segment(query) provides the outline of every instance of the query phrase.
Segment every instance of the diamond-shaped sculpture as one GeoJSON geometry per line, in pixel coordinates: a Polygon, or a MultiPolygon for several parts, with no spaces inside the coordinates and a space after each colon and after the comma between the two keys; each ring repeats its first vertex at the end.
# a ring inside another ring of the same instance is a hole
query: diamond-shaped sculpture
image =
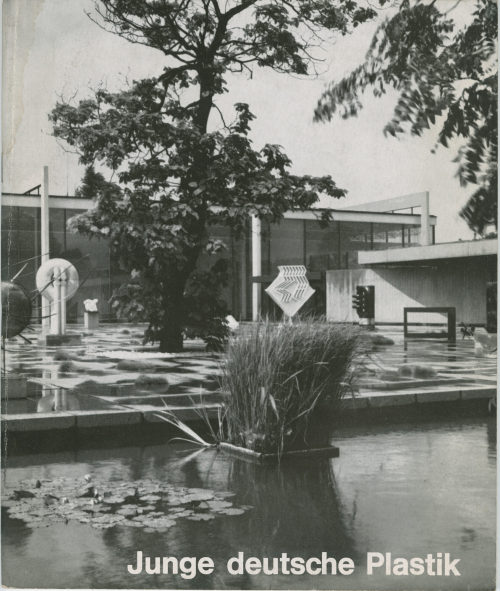
{"type": "Polygon", "coordinates": [[[297,312],[313,294],[315,291],[310,285],[306,276],[306,268],[302,265],[278,266],[279,274],[269,287],[265,290],[273,300],[283,311],[288,317],[293,317],[297,312]]]}

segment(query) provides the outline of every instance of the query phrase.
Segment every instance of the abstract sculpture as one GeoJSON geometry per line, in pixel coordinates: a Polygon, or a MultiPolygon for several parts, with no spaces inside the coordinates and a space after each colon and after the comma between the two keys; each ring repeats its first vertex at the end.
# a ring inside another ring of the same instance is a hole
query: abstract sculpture
{"type": "Polygon", "coordinates": [[[265,290],[273,300],[283,311],[289,318],[293,317],[297,312],[314,293],[315,291],[310,285],[306,276],[307,269],[302,265],[278,266],[279,274],[269,287],[265,290]]]}
{"type": "Polygon", "coordinates": [[[50,333],[56,335],[64,335],[66,326],[66,300],[71,298],[77,291],[79,284],[79,277],[76,268],[68,261],[58,258],[50,259],[42,264],[38,270],[36,276],[36,285],[38,290],[42,296],[50,306],[50,333]]]}

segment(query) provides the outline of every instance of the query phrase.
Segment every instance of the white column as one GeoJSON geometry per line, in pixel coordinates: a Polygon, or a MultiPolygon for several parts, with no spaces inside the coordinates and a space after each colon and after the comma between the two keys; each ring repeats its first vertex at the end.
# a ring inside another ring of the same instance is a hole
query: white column
{"type": "MultiPolygon", "coordinates": [[[[255,216],[252,216],[251,225],[252,264],[252,281],[254,276],[255,277],[261,276],[262,272],[261,261],[262,252],[261,251],[261,220],[255,216]]],[[[252,283],[252,321],[258,321],[261,313],[261,283],[252,283]]]]}
{"type": "Polygon", "coordinates": [[[61,271],[59,267],[55,267],[53,271],[53,288],[54,298],[51,304],[51,334],[57,335],[61,335],[61,284],[62,286],[61,277],[61,271]]]}
{"type": "Polygon", "coordinates": [[[247,283],[248,279],[247,275],[248,271],[247,266],[247,253],[246,242],[241,241],[242,247],[241,249],[240,260],[240,315],[239,320],[246,319],[247,309],[247,283]]]}
{"type": "Polygon", "coordinates": [[[429,213],[429,193],[427,190],[423,195],[421,202],[421,221],[420,242],[422,246],[429,245],[431,244],[431,231],[429,213]]]}
{"type": "Polygon", "coordinates": [[[60,334],[64,335],[66,330],[66,308],[67,286],[67,271],[63,271],[61,278],[60,307],[60,334]]]}
{"type": "MultiPolygon", "coordinates": [[[[41,196],[40,200],[41,214],[41,248],[40,265],[42,264],[50,258],[49,249],[49,175],[48,166],[43,166],[43,176],[41,186],[41,196]]],[[[50,316],[51,312],[50,307],[50,303],[42,294],[42,305],[41,309],[42,323],[43,330],[47,332],[50,328],[50,316]]]]}

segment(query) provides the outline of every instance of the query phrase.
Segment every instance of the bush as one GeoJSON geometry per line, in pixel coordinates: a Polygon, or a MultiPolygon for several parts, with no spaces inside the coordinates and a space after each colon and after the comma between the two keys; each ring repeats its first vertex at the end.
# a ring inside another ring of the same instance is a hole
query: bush
{"type": "Polygon", "coordinates": [[[220,379],[221,390],[228,393],[226,405],[224,438],[231,443],[261,452],[281,454],[284,450],[302,446],[307,434],[308,424],[312,414],[319,404],[327,400],[333,407],[338,406],[345,390],[344,382],[348,376],[353,359],[358,348],[358,331],[352,327],[333,325],[326,322],[311,320],[299,323],[274,325],[266,321],[254,326],[244,334],[230,340],[220,379]]]}

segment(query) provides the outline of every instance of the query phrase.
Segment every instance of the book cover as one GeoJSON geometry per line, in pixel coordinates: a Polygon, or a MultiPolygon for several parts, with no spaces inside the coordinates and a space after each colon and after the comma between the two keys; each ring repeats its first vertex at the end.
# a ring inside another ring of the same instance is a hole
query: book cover
{"type": "Polygon", "coordinates": [[[1,386],[2,465],[1,580],[6,589],[289,589],[485,591],[496,588],[497,526],[497,4],[491,0],[433,1],[291,0],[3,0],[1,265],[2,317],[1,386]]]}

